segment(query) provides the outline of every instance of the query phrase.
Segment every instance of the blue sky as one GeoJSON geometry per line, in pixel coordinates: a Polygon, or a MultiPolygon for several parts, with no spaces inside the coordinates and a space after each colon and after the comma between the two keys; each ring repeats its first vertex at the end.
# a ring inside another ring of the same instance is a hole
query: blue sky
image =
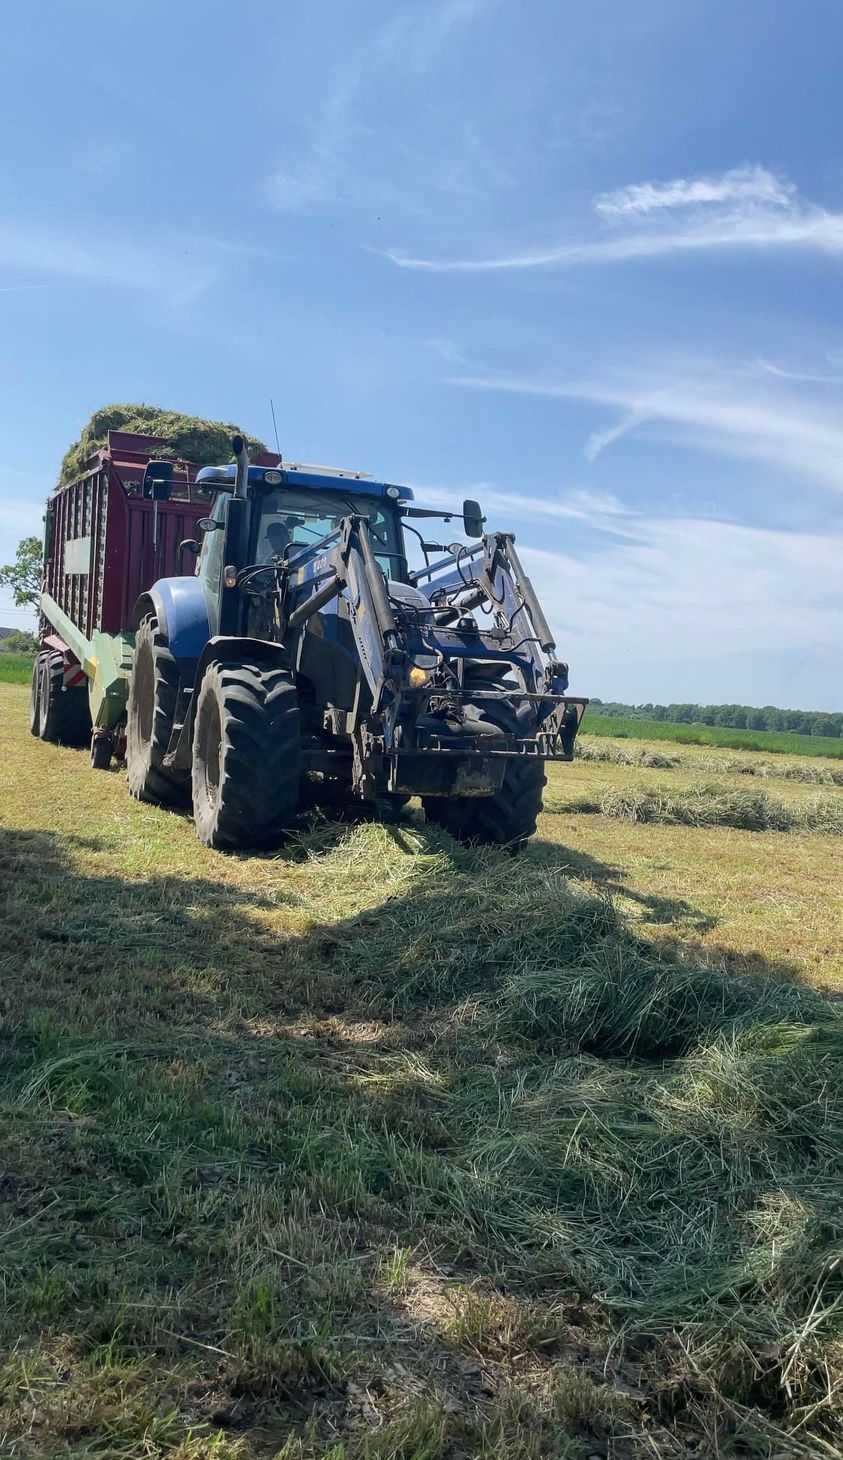
{"type": "MultiPolygon", "coordinates": [[[[63,451],[93,409],[112,400],[142,400],[239,422],[270,440],[273,395],[285,455],[355,467],[412,484],[433,502],[480,496],[492,526],[514,529],[580,692],[630,700],[721,700],[843,709],[843,615],[843,102],[839,82],[843,13],[835,0],[812,0],[810,7],[716,0],[461,0],[193,3],[43,0],[4,17],[0,146],[0,562],[9,560],[20,535],[40,531],[41,508],[63,451]]],[[[0,623],[24,623],[2,596],[0,623]]]]}

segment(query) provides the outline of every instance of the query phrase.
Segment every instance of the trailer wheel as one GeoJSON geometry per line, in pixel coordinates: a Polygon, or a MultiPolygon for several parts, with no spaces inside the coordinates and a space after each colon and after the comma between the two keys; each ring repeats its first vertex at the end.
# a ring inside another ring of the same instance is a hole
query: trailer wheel
{"type": "MultiPolygon", "coordinates": [[[[33,698],[37,703],[37,730],[32,731],[44,741],[72,746],[84,745],[90,735],[91,727],[87,687],[64,688],[64,659],[60,650],[46,649],[39,654],[33,676],[34,682],[37,673],[37,685],[33,691],[33,698]]],[[[35,712],[31,707],[31,718],[35,712]]]]}
{"type": "Polygon", "coordinates": [[[90,754],[91,768],[101,770],[107,770],[110,765],[114,744],[112,735],[106,731],[98,730],[93,733],[91,740],[90,754]]]}
{"type": "Polygon", "coordinates": [[[163,759],[168,747],[177,705],[179,682],[178,666],[170,650],[166,636],[159,629],[157,618],[152,613],[143,618],[136,633],[133,664],[127,708],[127,730],[126,759],[130,795],[140,800],[165,804],[179,803],[185,799],[186,779],[164,768],[163,759]]]}
{"type": "Polygon", "coordinates": [[[192,788],[196,835],[204,845],[220,849],[267,845],[276,841],[299,807],[301,763],[300,724],[298,696],[292,671],[278,666],[213,662],[206,668],[199,691],[193,740],[192,788]]]}

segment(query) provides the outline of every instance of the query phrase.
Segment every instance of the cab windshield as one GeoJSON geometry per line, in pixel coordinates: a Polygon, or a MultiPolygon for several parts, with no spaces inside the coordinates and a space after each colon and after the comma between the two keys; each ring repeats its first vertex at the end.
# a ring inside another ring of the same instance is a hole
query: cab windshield
{"type": "Polygon", "coordinates": [[[385,574],[393,578],[404,577],[404,565],[402,536],[397,512],[393,506],[379,499],[356,493],[343,494],[331,491],[297,491],[283,487],[267,493],[261,498],[254,561],[260,563],[270,562],[274,557],[291,558],[307,545],[314,545],[337,528],[342,518],[354,514],[366,517],[375,555],[385,574]]]}

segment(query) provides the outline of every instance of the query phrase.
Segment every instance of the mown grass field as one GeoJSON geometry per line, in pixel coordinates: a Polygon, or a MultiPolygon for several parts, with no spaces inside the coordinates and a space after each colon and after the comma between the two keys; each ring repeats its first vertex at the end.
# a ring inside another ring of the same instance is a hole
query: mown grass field
{"type": "MultiPolygon", "coordinates": [[[[575,809],[623,789],[688,791],[701,767],[580,762],[553,770],[538,837],[522,857],[463,851],[411,813],[394,827],[311,822],[272,855],[226,857],[198,847],[189,818],[129,801],[121,771],[93,774],[83,753],[40,744],[25,733],[25,690],[0,688],[0,896],[2,900],[0,1122],[0,1453],[21,1460],[98,1456],[179,1460],[541,1460],[838,1457],[843,1441],[843,1031],[836,994],[843,990],[842,839],[832,834],[638,822],[575,809]]],[[[783,777],[764,789],[797,808],[819,788],[783,777]]],[[[745,772],[707,769],[725,796],[746,787],[745,772]]]]}
{"type": "Polygon", "coordinates": [[[29,684],[32,672],[33,658],[28,655],[0,651],[0,684],[29,684]]]}
{"type": "Polygon", "coordinates": [[[624,717],[606,716],[587,711],[583,729],[590,735],[650,741],[669,741],[681,744],[707,745],[728,748],[762,751],[772,754],[802,755],[842,758],[843,754],[843,739],[767,731],[756,731],[707,726],[700,724],[672,724],[667,722],[624,717]]]}

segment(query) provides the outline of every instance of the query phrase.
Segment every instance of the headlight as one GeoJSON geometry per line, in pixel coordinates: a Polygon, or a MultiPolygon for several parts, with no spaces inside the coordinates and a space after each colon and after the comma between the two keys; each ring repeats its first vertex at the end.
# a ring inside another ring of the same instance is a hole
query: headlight
{"type": "Polygon", "coordinates": [[[420,689],[429,683],[440,662],[440,656],[419,654],[414,656],[408,672],[408,683],[411,688],[420,689]]]}

